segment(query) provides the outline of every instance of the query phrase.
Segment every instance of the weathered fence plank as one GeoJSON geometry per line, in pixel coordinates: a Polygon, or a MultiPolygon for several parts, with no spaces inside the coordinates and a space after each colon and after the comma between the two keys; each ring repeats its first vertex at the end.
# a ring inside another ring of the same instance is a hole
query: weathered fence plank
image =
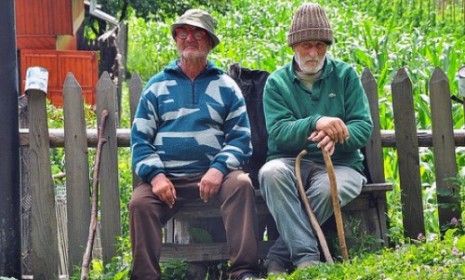
{"type": "Polygon", "coordinates": [[[399,166],[399,172],[403,215],[404,235],[411,238],[417,238],[419,234],[425,234],[422,199],[421,180],[419,169],[419,157],[417,135],[412,90],[412,85],[405,69],[403,68],[398,71],[391,86],[393,98],[393,106],[397,151],[399,166]]]}
{"type": "MultiPolygon", "coordinates": [[[[195,262],[216,261],[220,259],[225,260],[229,259],[229,249],[225,241],[224,243],[209,243],[178,245],[165,244],[162,248],[161,259],[162,261],[166,261],[172,259],[182,259],[191,262],[195,262]]],[[[260,241],[258,244],[258,251],[259,257],[264,258],[272,244],[271,242],[260,241]]]]}
{"type": "Polygon", "coordinates": [[[67,215],[68,249],[69,247],[68,260],[68,270],[72,273],[74,266],[80,266],[85,249],[88,233],[88,226],[90,222],[89,176],[88,155],[88,149],[86,135],[86,129],[82,91],[80,86],[74,76],[68,72],[64,85],[63,98],[64,96],[64,105],[63,109],[64,113],[65,151],[67,215]]]}
{"type": "MultiPolygon", "coordinates": [[[[31,251],[31,211],[32,203],[30,187],[30,171],[31,167],[30,162],[30,149],[28,145],[24,146],[20,145],[20,189],[21,211],[21,240],[22,270],[22,274],[28,275],[32,274],[31,251]]],[[[23,95],[19,97],[19,128],[29,128],[28,113],[28,104],[27,95],[23,95]]]]}
{"type": "Polygon", "coordinates": [[[101,213],[101,237],[103,258],[104,262],[109,262],[112,257],[116,255],[116,239],[121,233],[120,211],[118,181],[118,166],[116,128],[117,110],[116,112],[117,100],[116,87],[110,78],[107,72],[104,72],[98,82],[97,87],[97,115],[98,123],[100,123],[102,111],[106,109],[109,113],[104,133],[103,134],[107,141],[102,150],[101,164],[103,168],[100,169],[99,179],[101,193],[100,197],[101,213]]]}
{"type": "MultiPolygon", "coordinates": [[[[143,88],[142,80],[138,74],[134,74],[131,78],[129,85],[129,92],[130,98],[129,102],[130,107],[131,125],[132,125],[134,118],[135,113],[140,98],[141,92],[143,88]]],[[[136,187],[140,180],[135,174],[133,171],[133,177],[132,181],[133,183],[133,187],[136,187]]]]}
{"type": "Polygon", "coordinates": [[[130,81],[129,85],[130,101],[130,108],[131,124],[132,124],[137,107],[140,97],[143,86],[142,80],[138,74],[133,74],[130,81]]]}
{"type": "Polygon", "coordinates": [[[370,108],[373,124],[373,131],[370,140],[365,148],[367,156],[367,163],[370,168],[370,176],[373,183],[378,183],[385,182],[384,167],[384,163],[382,151],[381,146],[381,134],[379,116],[378,94],[376,81],[371,73],[368,69],[365,69],[362,74],[361,78],[362,84],[365,90],[369,102],[370,108]],[[376,153],[372,151],[380,151],[376,153]]]}
{"type": "MultiPolygon", "coordinates": [[[[362,84],[368,98],[373,124],[373,130],[370,139],[365,148],[366,150],[366,162],[369,167],[371,183],[385,183],[384,166],[384,161],[382,149],[380,123],[377,84],[372,74],[368,69],[364,69],[361,78],[362,84]]],[[[379,213],[377,213],[382,225],[387,225],[387,202],[385,193],[381,193],[377,198],[379,213]]],[[[381,228],[380,236],[384,236],[384,244],[387,244],[387,228],[381,228]]]]}
{"type": "Polygon", "coordinates": [[[430,102],[432,122],[433,138],[434,162],[436,178],[437,200],[438,198],[439,223],[441,227],[449,224],[452,218],[460,219],[461,215],[460,196],[460,188],[449,179],[457,175],[457,170],[453,130],[452,115],[452,109],[448,79],[442,70],[436,68],[429,83],[430,93],[430,102]]]}
{"type": "MultiPolygon", "coordinates": [[[[123,82],[126,81],[126,73],[127,57],[128,29],[126,21],[122,21],[118,24],[118,28],[115,45],[117,53],[113,67],[118,68],[114,70],[116,78],[117,84],[118,108],[118,117],[120,120],[122,113],[122,96],[123,82]]],[[[118,122],[118,127],[121,122],[118,122]]]]}
{"type": "Polygon", "coordinates": [[[34,279],[58,279],[58,268],[59,260],[58,255],[57,232],[57,223],[55,206],[54,187],[52,180],[49,153],[49,146],[47,117],[45,101],[46,97],[42,91],[36,90],[28,90],[30,133],[30,184],[32,204],[31,231],[32,256],[31,259],[34,279]]]}

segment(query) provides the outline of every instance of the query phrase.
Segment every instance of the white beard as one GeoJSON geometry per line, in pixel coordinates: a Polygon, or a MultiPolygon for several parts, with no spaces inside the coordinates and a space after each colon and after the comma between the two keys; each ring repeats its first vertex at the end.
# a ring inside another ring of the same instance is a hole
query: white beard
{"type": "Polygon", "coordinates": [[[325,59],[325,55],[315,58],[302,57],[296,52],[294,57],[296,62],[300,69],[304,74],[310,74],[312,75],[318,73],[323,67],[325,59]],[[307,63],[310,61],[314,61],[317,63],[307,63]],[[315,64],[316,65],[311,65],[311,64],[315,64]]]}

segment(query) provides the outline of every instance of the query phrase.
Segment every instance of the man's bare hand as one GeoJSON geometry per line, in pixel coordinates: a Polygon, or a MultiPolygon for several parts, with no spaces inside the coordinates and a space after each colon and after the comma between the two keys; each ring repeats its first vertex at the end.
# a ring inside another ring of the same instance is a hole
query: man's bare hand
{"type": "Polygon", "coordinates": [[[200,183],[198,184],[199,186],[200,196],[203,201],[206,202],[218,192],[221,186],[224,177],[223,173],[218,170],[214,168],[210,168],[204,175],[201,179],[200,183]]]}
{"type": "Polygon", "coordinates": [[[335,117],[322,117],[317,121],[316,126],[316,130],[325,132],[327,136],[334,140],[335,143],[344,143],[349,137],[349,133],[347,127],[343,121],[339,118],[335,117]]]}
{"type": "Polygon", "coordinates": [[[317,147],[323,150],[326,150],[330,156],[334,153],[335,147],[336,142],[331,138],[323,131],[313,131],[308,138],[308,140],[312,141],[316,143],[317,143],[317,147]]]}
{"type": "Polygon", "coordinates": [[[165,203],[171,208],[173,207],[177,198],[176,197],[176,191],[173,184],[172,183],[163,173],[161,173],[157,175],[151,180],[152,191],[159,199],[165,203]]]}

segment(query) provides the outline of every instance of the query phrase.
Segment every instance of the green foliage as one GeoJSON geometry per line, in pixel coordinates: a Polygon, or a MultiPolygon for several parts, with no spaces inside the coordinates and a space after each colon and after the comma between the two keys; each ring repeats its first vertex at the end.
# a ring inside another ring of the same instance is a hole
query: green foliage
{"type": "MultiPolygon", "coordinates": [[[[348,245],[349,253],[350,256],[357,256],[365,254],[369,252],[373,252],[380,248],[383,241],[376,236],[370,235],[362,228],[361,224],[361,220],[356,218],[344,219],[344,227],[346,231],[346,241],[348,245]]],[[[339,244],[335,235],[333,241],[333,246],[338,247],[339,253],[340,251],[339,244]]],[[[339,254],[342,260],[342,254],[340,253],[339,254]]]]}
{"type": "Polygon", "coordinates": [[[213,240],[211,234],[206,230],[201,228],[195,227],[191,227],[188,229],[189,235],[193,243],[209,243],[213,242],[213,240]]]}
{"type": "Polygon", "coordinates": [[[227,9],[228,1],[222,0],[215,1],[213,2],[205,0],[175,0],[171,1],[155,0],[98,0],[97,2],[102,5],[102,10],[114,16],[120,16],[126,2],[128,6],[134,10],[136,16],[146,19],[153,18],[161,20],[165,19],[167,17],[172,17],[176,15],[181,14],[189,8],[201,6],[209,6],[213,7],[217,10],[223,11],[227,9]]]}
{"type": "Polygon", "coordinates": [[[177,260],[168,260],[170,261],[163,262],[161,265],[162,280],[172,280],[187,279],[188,271],[188,264],[185,262],[177,260]]]}
{"type": "MultiPolygon", "coordinates": [[[[89,275],[89,280],[118,280],[129,279],[130,268],[131,260],[132,260],[130,247],[130,243],[128,238],[118,238],[117,243],[117,256],[114,257],[111,262],[105,265],[103,264],[102,260],[94,259],[91,263],[91,269],[89,275]]],[[[73,274],[70,278],[72,280],[76,280],[80,279],[80,267],[75,270],[73,274]]]]}
{"type": "Polygon", "coordinates": [[[284,279],[288,280],[311,279],[325,279],[329,280],[350,279],[390,279],[394,280],[399,279],[464,279],[465,275],[465,236],[457,235],[457,230],[449,230],[442,241],[436,239],[427,242],[415,243],[410,243],[394,249],[384,249],[381,253],[354,257],[350,261],[333,265],[328,265],[324,264],[296,271],[292,274],[288,276],[270,277],[267,279],[284,279]]]}

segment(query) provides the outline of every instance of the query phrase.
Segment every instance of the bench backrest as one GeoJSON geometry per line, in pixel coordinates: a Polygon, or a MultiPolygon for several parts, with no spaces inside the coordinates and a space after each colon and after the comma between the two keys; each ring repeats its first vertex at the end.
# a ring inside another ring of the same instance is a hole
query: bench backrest
{"type": "Polygon", "coordinates": [[[244,168],[249,174],[254,186],[258,187],[258,172],[261,166],[266,162],[267,150],[267,142],[268,134],[266,129],[265,120],[263,109],[263,92],[266,81],[269,75],[269,72],[258,70],[252,70],[240,67],[240,64],[234,64],[230,66],[228,74],[235,80],[243,93],[250,121],[253,152],[249,161],[244,168]]]}

